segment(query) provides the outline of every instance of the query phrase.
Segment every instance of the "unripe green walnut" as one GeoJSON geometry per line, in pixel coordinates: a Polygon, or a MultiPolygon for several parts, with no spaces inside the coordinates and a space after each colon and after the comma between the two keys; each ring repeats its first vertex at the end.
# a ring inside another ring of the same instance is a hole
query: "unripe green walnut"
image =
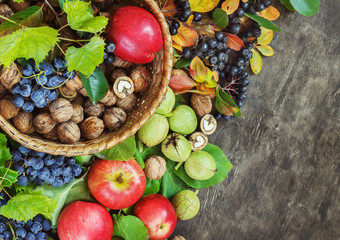
{"type": "Polygon", "coordinates": [[[165,137],[167,136],[169,129],[169,124],[167,119],[163,116],[158,114],[155,114],[139,129],[138,134],[138,139],[148,147],[151,147],[156,145],[162,142],[165,137]]]}
{"type": "Polygon", "coordinates": [[[177,217],[181,219],[182,220],[187,220],[192,218],[196,216],[199,211],[200,207],[200,202],[196,194],[193,192],[189,190],[184,190],[178,193],[173,197],[171,202],[175,209],[177,217]]]}
{"type": "Polygon", "coordinates": [[[212,156],[212,155],[207,152],[203,151],[195,151],[197,152],[192,152],[188,159],[186,161],[184,165],[185,173],[186,171],[187,175],[193,179],[198,180],[205,180],[209,179],[214,176],[217,170],[216,168],[216,164],[215,160],[212,156]]]}
{"type": "Polygon", "coordinates": [[[161,104],[156,111],[156,113],[160,114],[165,115],[169,114],[173,108],[175,104],[175,95],[171,88],[169,86],[167,89],[167,92],[161,104]]]}
{"type": "Polygon", "coordinates": [[[164,141],[163,141],[161,146],[161,150],[166,157],[171,160],[177,162],[183,162],[187,160],[190,155],[191,151],[191,145],[189,141],[184,137],[182,135],[175,133],[173,133],[168,135],[164,141]]]}
{"type": "Polygon", "coordinates": [[[180,134],[185,135],[190,134],[196,130],[197,126],[197,118],[195,113],[193,109],[190,107],[186,105],[178,105],[172,112],[172,114],[169,118],[169,122],[170,128],[171,130],[180,134]]]}

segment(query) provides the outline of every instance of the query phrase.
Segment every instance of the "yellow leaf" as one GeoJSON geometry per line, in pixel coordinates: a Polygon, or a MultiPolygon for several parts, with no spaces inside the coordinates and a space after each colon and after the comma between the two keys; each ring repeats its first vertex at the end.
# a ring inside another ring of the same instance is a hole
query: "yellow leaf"
{"type": "Polygon", "coordinates": [[[218,5],[219,1],[220,0],[189,0],[190,5],[191,7],[191,11],[196,12],[208,12],[212,10],[218,5]]]}
{"type": "Polygon", "coordinates": [[[190,71],[189,71],[191,76],[195,81],[200,82],[200,83],[205,81],[208,73],[207,69],[208,69],[204,64],[201,59],[197,56],[193,58],[190,65],[190,71]]]}
{"type": "Polygon", "coordinates": [[[209,95],[210,97],[214,97],[215,93],[215,88],[209,88],[207,87],[203,84],[199,84],[195,87],[200,91],[202,92],[198,94],[205,95],[209,95]]]}
{"type": "Polygon", "coordinates": [[[274,55],[275,52],[274,51],[272,47],[268,46],[258,45],[260,46],[256,46],[256,48],[260,51],[262,55],[269,57],[274,55]]]}
{"type": "Polygon", "coordinates": [[[280,16],[280,12],[273,6],[269,6],[269,7],[260,12],[256,13],[260,16],[270,21],[274,21],[275,20],[280,16]]]}
{"type": "Polygon", "coordinates": [[[267,45],[272,41],[273,37],[273,30],[270,30],[263,27],[261,27],[261,34],[259,38],[257,38],[257,43],[261,45],[267,45]]]}
{"type": "Polygon", "coordinates": [[[219,80],[219,76],[217,72],[215,71],[212,72],[212,73],[215,81],[218,82],[219,80]]]}
{"type": "Polygon", "coordinates": [[[239,6],[239,1],[241,0],[227,0],[223,2],[221,8],[223,10],[229,15],[230,15],[236,11],[237,10],[239,6]]]}
{"type": "Polygon", "coordinates": [[[183,50],[182,47],[174,42],[172,43],[172,47],[173,47],[178,50],[181,51],[183,50]]]}
{"type": "Polygon", "coordinates": [[[190,47],[196,44],[198,38],[198,34],[195,30],[188,27],[182,24],[181,24],[177,34],[173,36],[172,37],[173,42],[174,42],[178,45],[184,47],[190,47]]]}
{"type": "Polygon", "coordinates": [[[258,74],[261,70],[263,65],[262,58],[260,54],[257,50],[253,49],[252,48],[253,56],[250,60],[250,64],[252,71],[256,74],[258,74]]]}
{"type": "Polygon", "coordinates": [[[207,67],[207,73],[206,78],[204,82],[204,85],[209,88],[213,88],[216,87],[217,84],[213,76],[213,72],[209,69],[207,67]]]}
{"type": "Polygon", "coordinates": [[[193,27],[192,24],[192,23],[194,16],[192,15],[188,18],[187,22],[188,26],[193,27]]]}

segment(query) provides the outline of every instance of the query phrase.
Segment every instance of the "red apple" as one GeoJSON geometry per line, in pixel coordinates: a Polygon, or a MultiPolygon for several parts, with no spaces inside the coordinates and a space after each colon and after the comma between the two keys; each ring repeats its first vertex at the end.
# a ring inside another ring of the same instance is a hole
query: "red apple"
{"type": "Polygon", "coordinates": [[[57,229],[58,235],[60,240],[73,240],[77,239],[86,240],[111,240],[112,235],[113,231],[113,224],[112,219],[108,211],[104,207],[97,203],[84,202],[80,201],[77,201],[70,204],[63,210],[59,216],[58,220],[57,229]]]}
{"type": "Polygon", "coordinates": [[[110,20],[108,29],[107,40],[114,42],[116,47],[114,54],[125,61],[141,64],[152,62],[155,54],[163,47],[163,40],[160,26],[156,18],[149,12],[141,8],[133,6],[126,6],[128,7],[123,7],[114,12],[110,20]]]}
{"type": "Polygon", "coordinates": [[[169,200],[163,196],[159,194],[152,194],[138,201],[134,209],[134,215],[141,219],[144,224],[147,227],[150,239],[155,240],[163,240],[169,237],[175,228],[177,222],[177,218],[175,210],[173,206],[169,200]]]}
{"type": "Polygon", "coordinates": [[[88,177],[88,186],[91,193],[98,202],[108,208],[117,210],[126,208],[132,205],[138,201],[144,192],[146,185],[146,178],[143,170],[139,164],[133,159],[126,161],[111,161],[98,159],[93,165],[90,170],[88,177]]]}

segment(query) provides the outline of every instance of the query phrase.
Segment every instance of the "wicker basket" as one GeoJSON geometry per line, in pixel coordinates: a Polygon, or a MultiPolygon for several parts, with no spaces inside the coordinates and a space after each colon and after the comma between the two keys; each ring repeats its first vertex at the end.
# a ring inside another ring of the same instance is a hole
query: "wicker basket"
{"type": "Polygon", "coordinates": [[[153,76],[152,82],[149,88],[138,101],[136,108],[130,113],[125,124],[117,131],[103,133],[99,138],[92,140],[74,143],[75,144],[63,144],[38,137],[26,135],[21,133],[2,116],[0,114],[0,126],[11,138],[30,149],[55,155],[74,156],[92,154],[112,147],[122,142],[129,137],[135,134],[140,127],[151,117],[161,102],[166,92],[171,72],[172,62],[172,52],[171,39],[166,21],[155,0],[131,1],[124,0],[124,5],[133,5],[142,7],[150,11],[156,18],[160,24],[164,41],[162,50],[155,56],[151,69],[153,76]]]}

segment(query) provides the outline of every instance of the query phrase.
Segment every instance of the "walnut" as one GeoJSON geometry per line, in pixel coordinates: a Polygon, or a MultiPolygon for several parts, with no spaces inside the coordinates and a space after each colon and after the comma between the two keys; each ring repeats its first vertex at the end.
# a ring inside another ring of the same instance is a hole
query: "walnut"
{"type": "Polygon", "coordinates": [[[12,63],[10,66],[3,70],[3,72],[0,77],[0,81],[3,86],[7,89],[11,91],[13,85],[20,82],[21,77],[19,72],[18,71],[15,63],[12,63]]]}
{"type": "Polygon", "coordinates": [[[16,128],[19,132],[26,133],[30,131],[33,125],[33,114],[29,112],[21,111],[20,111],[17,116],[16,115],[13,119],[13,123],[16,128]]]}
{"type": "Polygon", "coordinates": [[[64,86],[63,84],[60,88],[59,86],[59,92],[60,92],[62,96],[66,97],[69,101],[71,101],[77,96],[77,92],[76,92],[69,88],[64,84],[64,86]]]}
{"type": "Polygon", "coordinates": [[[202,132],[195,132],[191,134],[189,138],[189,141],[191,145],[192,150],[195,151],[199,151],[203,149],[208,143],[208,137],[202,132]]]}
{"type": "Polygon", "coordinates": [[[117,97],[113,92],[111,89],[109,89],[104,98],[101,100],[99,101],[102,103],[106,106],[112,106],[116,103],[117,99],[117,97]]]}
{"type": "Polygon", "coordinates": [[[214,133],[217,127],[217,122],[213,115],[209,114],[205,114],[207,115],[204,115],[200,122],[200,128],[203,133],[207,135],[210,135],[214,133]]]}
{"type": "Polygon", "coordinates": [[[49,110],[53,119],[57,122],[65,122],[69,120],[72,116],[73,112],[72,104],[67,100],[63,98],[59,98],[55,100],[49,105],[49,110]]]}
{"type": "Polygon", "coordinates": [[[30,4],[29,0],[24,0],[24,1],[19,3],[12,0],[9,0],[8,3],[8,4],[10,7],[15,13],[25,9],[29,7],[30,5],[30,4]]]}
{"type": "Polygon", "coordinates": [[[84,100],[85,102],[84,96],[80,95],[82,94],[77,94],[77,95],[73,101],[71,102],[78,104],[82,106],[84,105],[84,100]]]}
{"type": "Polygon", "coordinates": [[[133,64],[130,62],[125,61],[116,56],[115,59],[115,60],[112,64],[116,67],[120,67],[127,68],[133,64]]]}
{"type": "Polygon", "coordinates": [[[110,109],[106,109],[104,114],[103,119],[105,123],[105,126],[111,130],[113,130],[120,127],[126,120],[127,119],[127,115],[123,109],[119,108],[108,108],[110,109]]]}
{"type": "Polygon", "coordinates": [[[88,139],[94,139],[100,136],[104,129],[105,128],[103,120],[102,120],[97,117],[91,116],[86,119],[80,124],[80,128],[83,136],[88,139]]]}
{"type": "Polygon", "coordinates": [[[57,127],[57,133],[59,141],[63,143],[71,144],[76,142],[79,141],[81,135],[80,130],[77,124],[71,121],[70,121],[59,124],[57,127]]]}
{"type": "Polygon", "coordinates": [[[84,97],[88,97],[88,95],[86,91],[85,87],[81,88],[79,91],[84,97]]]}
{"type": "Polygon", "coordinates": [[[134,85],[132,80],[128,77],[127,76],[123,76],[116,79],[113,85],[113,90],[116,96],[120,98],[125,98],[132,93],[133,93],[134,89],[134,85]]]}
{"type": "Polygon", "coordinates": [[[113,84],[115,80],[119,77],[127,76],[127,73],[125,69],[121,68],[117,68],[113,70],[111,74],[110,80],[113,84]]]}
{"type": "Polygon", "coordinates": [[[0,99],[5,93],[6,95],[6,89],[1,83],[0,85],[0,99]]]}
{"type": "Polygon", "coordinates": [[[69,119],[73,122],[77,124],[81,122],[82,120],[83,122],[84,117],[83,108],[82,106],[76,103],[72,103],[73,113],[71,118],[69,119]]]}
{"type": "Polygon", "coordinates": [[[43,135],[45,138],[50,140],[54,141],[58,140],[57,127],[54,127],[50,132],[43,135]]]}
{"type": "MultiPolygon", "coordinates": [[[[0,15],[6,17],[6,18],[10,18],[13,14],[14,16],[14,12],[12,10],[8,5],[4,4],[0,4],[0,15]]],[[[4,22],[5,20],[1,18],[0,19],[0,24],[4,22]]]]}
{"type": "Polygon", "coordinates": [[[145,166],[144,171],[148,179],[153,180],[160,179],[164,174],[166,170],[166,162],[162,157],[154,155],[151,156],[146,159],[145,164],[145,166]]]}
{"type": "Polygon", "coordinates": [[[48,113],[43,113],[36,115],[34,118],[33,123],[38,133],[44,134],[48,133],[55,127],[56,123],[53,119],[51,115],[48,113]]]}
{"type": "Polygon", "coordinates": [[[176,68],[172,69],[171,76],[171,77],[174,76],[178,75],[183,76],[188,76],[186,72],[184,70],[180,69],[174,69],[176,68]]]}
{"type": "Polygon", "coordinates": [[[2,98],[4,99],[0,99],[0,115],[1,115],[6,119],[10,119],[16,116],[18,113],[20,109],[20,108],[15,107],[12,102],[13,101],[8,99],[2,98]]]}
{"type": "Polygon", "coordinates": [[[187,240],[182,236],[178,235],[173,238],[171,239],[174,240],[187,240]]]}
{"type": "Polygon", "coordinates": [[[118,98],[116,103],[117,107],[121,108],[126,112],[128,113],[133,110],[137,103],[137,98],[135,94],[133,93],[124,98],[118,98]]]}
{"type": "Polygon", "coordinates": [[[69,89],[74,91],[75,92],[79,90],[84,87],[82,82],[81,81],[80,77],[77,75],[72,79],[67,80],[65,84],[69,89]]]}
{"type": "Polygon", "coordinates": [[[142,92],[146,90],[149,86],[151,82],[151,76],[149,72],[145,67],[141,66],[137,66],[135,69],[134,68],[130,74],[130,77],[132,80],[134,84],[134,91],[137,92],[142,92]]]}
{"type": "Polygon", "coordinates": [[[212,108],[212,102],[209,96],[205,95],[201,95],[195,93],[191,95],[191,105],[194,110],[198,116],[202,116],[211,112],[212,108]]]}
{"type": "Polygon", "coordinates": [[[104,104],[100,103],[93,104],[91,100],[89,99],[88,98],[85,102],[84,111],[84,113],[88,115],[89,116],[94,116],[99,117],[103,114],[105,109],[104,104]]]}

